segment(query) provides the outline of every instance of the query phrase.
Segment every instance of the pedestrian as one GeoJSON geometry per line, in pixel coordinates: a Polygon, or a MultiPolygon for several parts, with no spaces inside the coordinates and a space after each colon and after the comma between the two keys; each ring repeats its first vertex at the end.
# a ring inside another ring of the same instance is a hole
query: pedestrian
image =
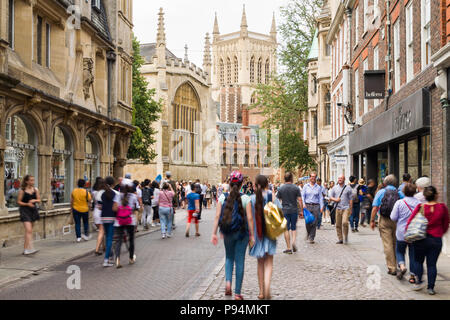
{"type": "Polygon", "coordinates": [[[202,186],[199,179],[197,179],[195,185],[195,189],[192,190],[192,192],[195,192],[199,194],[200,196],[200,210],[198,216],[198,220],[201,220],[201,217],[203,205],[203,197],[204,199],[202,192],[202,186]]]}
{"type": "Polygon", "coordinates": [[[397,273],[397,277],[400,281],[406,272],[407,272],[405,255],[407,247],[409,256],[410,283],[415,283],[415,276],[416,272],[415,269],[414,250],[412,244],[406,242],[404,238],[406,225],[409,218],[413,212],[416,206],[420,205],[420,201],[413,197],[417,188],[414,184],[406,183],[402,189],[405,195],[404,199],[396,201],[390,216],[392,221],[396,222],[396,256],[398,268],[397,273]]]}
{"type": "Polygon", "coordinates": [[[136,225],[135,232],[139,232],[138,227],[139,224],[142,224],[143,207],[142,198],[142,190],[141,190],[139,181],[135,180],[134,179],[132,189],[133,187],[133,193],[135,193],[137,197],[138,201],[135,208],[133,208],[134,213],[136,216],[137,221],[136,225]]]}
{"type": "Polygon", "coordinates": [[[258,299],[271,299],[270,291],[273,267],[273,257],[276,252],[277,241],[270,239],[266,236],[266,232],[264,213],[264,207],[268,202],[272,202],[273,197],[272,192],[268,190],[268,180],[266,176],[262,175],[258,175],[255,181],[256,193],[251,196],[252,212],[252,216],[254,223],[254,227],[253,231],[255,242],[249,253],[253,257],[257,258],[258,267],[258,274],[259,292],[258,299]]]}
{"type": "Polygon", "coordinates": [[[142,224],[145,230],[148,230],[151,223],[152,202],[153,194],[152,190],[153,191],[150,187],[150,180],[146,179],[143,183],[142,195],[143,213],[141,224],[142,224]]]}
{"type": "Polygon", "coordinates": [[[352,203],[353,203],[350,219],[350,225],[352,232],[358,232],[358,229],[360,217],[360,207],[359,196],[359,192],[361,188],[359,184],[357,182],[357,178],[351,175],[349,179],[350,181],[349,187],[351,188],[353,195],[352,203]]]}
{"type": "Polygon", "coordinates": [[[321,225],[322,227],[322,222],[324,214],[326,210],[327,204],[326,199],[325,199],[327,195],[327,190],[322,185],[322,181],[319,177],[317,180],[317,184],[321,187],[321,191],[323,199],[324,207],[324,211],[319,214],[319,217],[317,225],[317,229],[320,229],[321,225]]]}
{"type": "Polygon", "coordinates": [[[212,185],[211,191],[212,199],[212,203],[215,207],[217,200],[217,193],[218,191],[216,185],[212,185]]]}
{"type": "Polygon", "coordinates": [[[338,240],[337,244],[348,244],[349,220],[350,212],[352,212],[353,202],[353,192],[350,186],[345,184],[345,175],[341,175],[338,179],[338,184],[331,189],[330,194],[330,199],[334,204],[332,210],[335,215],[336,219],[336,229],[338,240]]]}
{"type": "Polygon", "coordinates": [[[330,223],[331,221],[329,214],[328,207],[328,203],[329,199],[328,198],[329,185],[326,181],[323,186],[324,190],[324,212],[323,216],[324,220],[324,223],[330,223]]]}
{"type": "Polygon", "coordinates": [[[287,229],[284,233],[287,249],[282,253],[291,254],[297,251],[296,239],[297,233],[297,222],[299,214],[299,206],[303,210],[302,196],[300,190],[297,186],[293,184],[293,175],[291,172],[287,172],[284,177],[285,183],[282,187],[280,187],[276,195],[277,199],[281,200],[283,214],[287,221],[287,229]]]}
{"type": "Polygon", "coordinates": [[[155,179],[152,183],[151,187],[153,195],[152,202],[153,219],[152,226],[153,227],[160,225],[159,212],[159,196],[160,192],[159,188],[159,184],[155,179]]]}
{"type": "Polygon", "coordinates": [[[180,194],[181,202],[182,206],[181,207],[183,210],[186,209],[186,183],[184,181],[181,183],[180,190],[180,194]]]}
{"type": "Polygon", "coordinates": [[[34,222],[39,220],[38,205],[41,201],[39,190],[34,186],[35,182],[34,176],[30,175],[26,175],[22,181],[20,189],[18,194],[17,203],[19,205],[20,219],[24,226],[25,231],[24,238],[24,250],[23,255],[29,255],[34,254],[40,250],[34,249],[32,236],[33,234],[33,228],[34,222]]]}
{"type": "Polygon", "coordinates": [[[334,187],[335,186],[335,182],[334,181],[330,181],[329,184],[329,188],[327,194],[327,198],[328,204],[326,208],[327,212],[328,210],[329,218],[330,218],[329,221],[333,227],[335,224],[335,217],[336,213],[334,209],[333,211],[334,206],[334,202],[330,199],[330,195],[331,191],[334,187]]]}
{"type": "MultiPolygon", "coordinates": [[[[198,214],[200,210],[200,195],[194,192],[192,192],[187,195],[188,205],[188,214],[185,237],[189,237],[190,230],[190,226],[192,222],[193,219],[194,221],[196,232],[196,236],[200,236],[199,232],[198,215],[198,214]]],[[[195,185],[193,184],[191,188],[194,189],[195,185]]]]}
{"type": "Polygon", "coordinates": [[[426,203],[426,200],[423,194],[424,189],[427,187],[431,186],[431,182],[429,178],[427,177],[422,177],[418,179],[417,178],[416,184],[418,193],[413,196],[417,199],[423,204],[424,203],[426,203]]]}
{"type": "Polygon", "coordinates": [[[212,195],[211,188],[210,184],[207,184],[206,194],[205,197],[206,197],[207,209],[210,209],[211,207],[211,199],[212,195]]]}
{"type": "Polygon", "coordinates": [[[165,182],[159,196],[159,214],[161,222],[161,229],[162,239],[171,238],[172,234],[173,212],[173,198],[175,194],[170,183],[165,182]]]}
{"type": "Polygon", "coordinates": [[[92,195],[93,201],[93,206],[94,208],[93,213],[94,223],[98,230],[97,240],[95,252],[95,255],[99,256],[102,255],[100,248],[103,244],[103,248],[105,249],[104,242],[104,230],[101,218],[102,206],[102,196],[105,190],[105,182],[103,178],[97,177],[93,187],[92,195]]]}
{"type": "Polygon", "coordinates": [[[360,206],[360,213],[361,215],[360,224],[362,227],[366,227],[365,221],[370,214],[371,204],[371,202],[367,196],[368,190],[368,185],[367,187],[365,181],[362,177],[361,179],[359,179],[358,183],[360,187],[358,193],[359,200],[360,206]]]}
{"type": "Polygon", "coordinates": [[[373,231],[375,228],[375,217],[378,211],[380,212],[379,221],[379,230],[383,245],[386,263],[388,270],[388,274],[396,276],[397,274],[396,258],[395,254],[396,240],[396,226],[395,222],[391,220],[390,215],[397,200],[405,198],[404,197],[403,193],[398,191],[398,190],[395,186],[397,183],[397,178],[393,175],[389,175],[385,177],[383,184],[385,186],[376,193],[371,214],[371,227],[373,231]]]}
{"type": "Polygon", "coordinates": [[[207,207],[207,202],[206,195],[207,189],[207,185],[206,183],[202,183],[201,185],[201,189],[202,203],[201,203],[206,209],[207,207]]]}
{"type": "Polygon", "coordinates": [[[412,178],[410,174],[408,173],[404,173],[402,178],[402,182],[398,189],[399,192],[403,192],[403,190],[404,186],[408,183],[410,183],[412,182],[412,178]]]}
{"type": "Polygon", "coordinates": [[[114,231],[114,226],[116,215],[120,201],[120,193],[112,188],[114,184],[114,178],[108,176],[105,180],[105,190],[101,196],[101,220],[105,235],[105,254],[103,266],[108,268],[115,265],[109,261],[112,257],[112,247],[114,231]]]}
{"type": "Polygon", "coordinates": [[[125,233],[127,233],[129,256],[129,264],[133,264],[136,262],[135,247],[135,232],[137,224],[137,220],[136,211],[132,209],[138,207],[138,199],[133,189],[133,184],[128,183],[121,185],[120,202],[118,208],[114,225],[114,232],[117,240],[115,250],[115,260],[116,268],[121,268],[122,266],[120,262],[121,248],[125,233]]]}
{"type": "Polygon", "coordinates": [[[307,238],[312,245],[315,238],[317,225],[319,217],[319,214],[323,214],[324,207],[322,189],[316,182],[317,175],[314,171],[310,175],[310,182],[304,185],[302,194],[302,198],[303,202],[306,207],[315,217],[314,222],[310,224],[306,224],[307,238]]]}
{"type": "Polygon", "coordinates": [[[372,204],[375,197],[376,193],[377,186],[374,179],[369,179],[367,185],[367,191],[365,195],[367,202],[368,200],[369,205],[365,215],[365,221],[369,226],[370,224],[371,215],[372,209],[372,204]]]}
{"type": "Polygon", "coordinates": [[[247,246],[252,247],[255,241],[253,233],[254,228],[253,223],[251,203],[250,197],[244,194],[242,196],[239,191],[242,187],[243,177],[239,171],[233,171],[230,176],[230,184],[231,192],[222,194],[219,198],[213,228],[211,242],[216,246],[218,242],[217,232],[220,223],[220,231],[223,236],[226,256],[225,268],[226,282],[225,295],[232,295],[232,278],[234,266],[236,267],[235,300],[244,300],[241,290],[243,280],[245,263],[245,257],[247,246]]]}
{"type": "Polygon", "coordinates": [[[423,286],[422,278],[423,274],[423,264],[426,258],[427,268],[428,293],[433,296],[436,292],[434,290],[437,273],[437,261],[442,249],[442,236],[448,231],[449,225],[449,214],[447,206],[443,203],[438,203],[438,193],[435,187],[429,186],[424,189],[423,194],[427,202],[417,206],[407,222],[406,229],[417,214],[420,209],[428,221],[427,230],[427,235],[425,239],[413,242],[416,272],[416,283],[414,286],[414,290],[420,290],[423,286]]]}
{"type": "Polygon", "coordinates": [[[82,237],[86,241],[90,240],[89,229],[89,211],[90,203],[92,199],[91,195],[87,189],[85,189],[86,181],[83,179],[79,179],[77,185],[79,187],[74,189],[71,194],[71,206],[75,223],[75,227],[77,242],[81,242],[82,237]],[[84,234],[81,234],[81,220],[83,220],[84,230],[84,234]]]}
{"type": "Polygon", "coordinates": [[[172,192],[174,192],[174,195],[172,199],[171,216],[172,214],[172,229],[175,230],[176,228],[175,220],[176,208],[178,208],[178,198],[176,195],[177,190],[175,181],[172,179],[172,175],[170,171],[167,171],[166,174],[166,181],[169,185],[170,184],[172,192]]]}

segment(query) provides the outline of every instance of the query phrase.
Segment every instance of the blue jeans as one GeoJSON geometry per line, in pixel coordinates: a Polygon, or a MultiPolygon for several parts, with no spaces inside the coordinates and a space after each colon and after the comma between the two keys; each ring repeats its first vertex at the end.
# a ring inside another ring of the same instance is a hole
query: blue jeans
{"type": "Polygon", "coordinates": [[[360,216],[360,203],[355,203],[353,204],[352,213],[350,217],[350,225],[352,230],[354,229],[358,229],[359,222],[360,216]]]}
{"type": "Polygon", "coordinates": [[[248,233],[243,236],[241,232],[236,232],[229,235],[224,235],[224,242],[226,254],[225,270],[226,278],[226,282],[232,282],[232,279],[234,264],[236,265],[236,275],[235,294],[241,294],[241,289],[243,280],[244,272],[245,259],[246,249],[248,245],[249,239],[248,233]]]}
{"type": "Polygon", "coordinates": [[[89,212],[80,212],[74,209],[72,209],[75,226],[76,236],[77,238],[81,238],[81,220],[83,220],[84,230],[84,234],[89,237],[89,212]]]}
{"type": "Polygon", "coordinates": [[[172,208],[168,207],[159,207],[159,215],[161,226],[161,231],[162,235],[169,234],[173,233],[172,232],[172,225],[173,213],[172,208]]]}
{"type": "Polygon", "coordinates": [[[111,254],[112,249],[112,245],[114,232],[114,223],[104,223],[103,226],[105,234],[106,243],[105,254],[105,260],[108,260],[111,254]]]}
{"type": "Polygon", "coordinates": [[[442,249],[442,238],[433,237],[427,234],[427,238],[413,243],[416,265],[416,275],[418,279],[419,283],[422,282],[423,270],[423,264],[426,257],[427,269],[428,289],[434,289],[437,273],[437,261],[442,249]]]}
{"type": "Polygon", "coordinates": [[[412,244],[408,244],[407,242],[398,240],[396,242],[396,257],[398,265],[404,264],[406,267],[406,262],[405,255],[407,246],[408,247],[409,263],[410,275],[415,275],[416,273],[414,251],[412,244]]]}

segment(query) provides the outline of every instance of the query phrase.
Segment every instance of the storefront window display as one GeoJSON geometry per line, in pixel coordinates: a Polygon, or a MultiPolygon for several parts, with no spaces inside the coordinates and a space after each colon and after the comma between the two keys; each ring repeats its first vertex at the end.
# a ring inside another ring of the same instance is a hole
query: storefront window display
{"type": "Polygon", "coordinates": [[[88,135],[85,140],[85,149],[84,174],[84,178],[86,182],[86,187],[90,189],[93,185],[97,176],[99,176],[99,149],[95,139],[88,135]]]}
{"type": "MultiPolygon", "coordinates": [[[[420,177],[419,176],[419,166],[418,139],[416,138],[408,141],[408,167],[407,171],[411,176],[413,180],[415,180],[420,177]]],[[[402,172],[399,174],[403,174],[402,172]]]]}
{"type": "Polygon", "coordinates": [[[37,142],[36,136],[32,126],[27,119],[17,115],[7,119],[7,123],[5,135],[7,142],[7,146],[5,152],[5,183],[4,187],[6,208],[14,208],[18,207],[17,202],[17,198],[22,179],[28,174],[33,175],[36,181],[36,187],[38,186],[37,175],[37,154],[36,150],[37,142]]]}
{"type": "Polygon", "coordinates": [[[421,154],[421,158],[422,172],[421,176],[426,176],[430,177],[431,176],[430,169],[430,152],[431,154],[430,147],[430,135],[426,135],[421,137],[422,141],[421,146],[422,150],[421,154]]]}
{"type": "Polygon", "coordinates": [[[377,156],[378,162],[378,183],[382,183],[385,177],[389,174],[388,171],[388,157],[387,152],[383,151],[382,152],[378,152],[378,158],[377,156]]]}
{"type": "Polygon", "coordinates": [[[60,126],[56,126],[53,132],[52,140],[53,156],[52,154],[51,171],[52,176],[51,185],[51,191],[54,204],[65,203],[70,203],[70,191],[71,181],[69,181],[73,175],[71,170],[72,166],[72,156],[71,145],[69,137],[60,126]]]}

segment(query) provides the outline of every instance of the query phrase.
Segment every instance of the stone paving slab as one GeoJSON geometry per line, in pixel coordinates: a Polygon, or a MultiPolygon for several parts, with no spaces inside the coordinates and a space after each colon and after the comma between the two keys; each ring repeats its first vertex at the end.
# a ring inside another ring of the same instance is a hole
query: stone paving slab
{"type": "MultiPolygon", "coordinates": [[[[316,243],[312,244],[305,242],[306,231],[303,220],[299,220],[297,242],[299,251],[292,255],[282,254],[286,247],[283,236],[278,239],[277,252],[274,258],[274,268],[272,284],[272,298],[278,300],[373,300],[450,299],[450,282],[448,276],[450,269],[450,258],[442,253],[437,264],[439,274],[435,289],[438,294],[433,297],[428,295],[425,290],[417,292],[411,290],[411,286],[406,279],[400,281],[387,273],[381,241],[378,230],[373,231],[369,228],[361,228],[359,233],[349,233],[349,245],[339,245],[335,244],[337,240],[335,228],[328,223],[317,232],[316,243]],[[373,288],[371,280],[379,280],[379,289],[373,288]],[[379,270],[379,277],[367,272],[371,269],[379,270]]],[[[228,300],[234,297],[224,297],[225,280],[224,271],[224,263],[218,266],[217,271],[209,285],[205,284],[198,291],[195,296],[202,300],[228,300]]],[[[257,275],[257,260],[247,254],[242,293],[245,299],[256,300],[259,293],[257,275]]]]}

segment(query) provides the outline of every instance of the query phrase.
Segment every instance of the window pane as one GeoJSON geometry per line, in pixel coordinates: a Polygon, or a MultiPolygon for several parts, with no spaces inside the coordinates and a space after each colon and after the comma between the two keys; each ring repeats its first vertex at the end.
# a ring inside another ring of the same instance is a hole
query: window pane
{"type": "Polygon", "coordinates": [[[399,145],[399,176],[402,176],[405,172],[405,145],[406,144],[402,143],[400,144],[399,145]]]}
{"type": "Polygon", "coordinates": [[[68,179],[71,177],[71,153],[69,143],[63,131],[59,126],[54,129],[52,140],[53,153],[51,163],[51,173],[52,177],[51,184],[51,191],[53,199],[53,203],[66,203],[70,202],[70,195],[68,189],[70,189],[70,183],[68,179]]]}
{"type": "Polygon", "coordinates": [[[426,135],[426,136],[421,137],[422,141],[422,176],[426,176],[430,177],[430,135],[426,135]]]}
{"type": "Polygon", "coordinates": [[[416,139],[408,141],[408,167],[407,171],[411,176],[413,180],[417,180],[419,172],[418,171],[418,141],[419,140],[416,139]]]}

